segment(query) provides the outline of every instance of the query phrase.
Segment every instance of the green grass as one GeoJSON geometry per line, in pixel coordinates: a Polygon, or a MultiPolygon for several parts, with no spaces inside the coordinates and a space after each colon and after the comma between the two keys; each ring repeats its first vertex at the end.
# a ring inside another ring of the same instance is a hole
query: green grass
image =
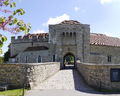
{"type": "MultiPolygon", "coordinates": [[[[17,89],[13,90],[3,91],[0,91],[0,96],[22,96],[22,94],[23,90],[21,89],[17,89]]],[[[25,89],[25,91],[26,91],[26,90],[25,89]]]]}

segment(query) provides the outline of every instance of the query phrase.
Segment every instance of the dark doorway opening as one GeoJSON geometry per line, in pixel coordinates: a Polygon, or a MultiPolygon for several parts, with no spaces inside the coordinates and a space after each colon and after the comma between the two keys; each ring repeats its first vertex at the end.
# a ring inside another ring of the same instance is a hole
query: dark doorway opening
{"type": "Polygon", "coordinates": [[[70,69],[75,68],[75,56],[73,54],[69,53],[65,55],[63,59],[64,68],[66,69],[70,69]]]}

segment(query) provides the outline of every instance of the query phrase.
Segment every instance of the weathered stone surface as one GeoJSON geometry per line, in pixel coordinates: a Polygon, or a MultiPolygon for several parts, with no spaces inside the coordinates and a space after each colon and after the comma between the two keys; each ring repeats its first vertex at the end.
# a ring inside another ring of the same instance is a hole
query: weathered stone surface
{"type": "Polygon", "coordinates": [[[101,64],[97,65],[99,64],[92,64],[78,63],[77,66],[78,71],[79,71],[85,80],[88,85],[99,88],[100,89],[111,89],[109,90],[115,89],[113,90],[118,89],[120,89],[120,82],[111,82],[110,75],[110,70],[113,68],[120,68],[120,65],[118,64],[103,64],[105,65],[101,64]]]}
{"type": "Polygon", "coordinates": [[[16,37],[18,38],[13,37],[11,38],[10,51],[11,56],[9,60],[9,62],[30,63],[37,63],[39,59],[40,62],[51,62],[55,61],[57,62],[61,62],[61,68],[65,67],[64,66],[64,57],[68,54],[72,54],[76,60],[74,61],[79,60],[82,62],[88,63],[107,64],[119,64],[120,62],[120,39],[118,38],[107,36],[103,34],[90,33],[90,25],[87,24],[77,23],[79,21],[70,20],[66,20],[68,21],[64,21],[61,23],[53,25],[49,25],[49,32],[47,33],[32,34],[28,34],[22,37],[20,36],[16,37]],[[48,49],[42,49],[36,50],[35,51],[35,47],[45,47],[48,49]],[[26,50],[30,48],[34,49],[34,50],[26,50]],[[110,56],[110,60],[109,58],[110,56]]]}
{"type": "Polygon", "coordinates": [[[61,62],[61,68],[65,67],[64,66],[63,64],[64,60],[64,56],[70,53],[75,57],[75,60],[79,59],[80,61],[84,62],[88,62],[89,60],[90,38],[90,27],[88,24],[84,24],[80,23],[76,24],[73,23],[74,24],[65,23],[67,24],[61,24],[49,25],[49,33],[44,33],[50,35],[41,39],[37,36],[41,34],[34,35],[36,34],[34,34],[30,35],[30,38],[29,35],[27,36],[24,36],[22,39],[21,37],[17,38],[16,39],[12,37],[11,40],[10,48],[11,58],[9,61],[9,62],[13,62],[32,63],[36,63],[37,61],[37,59],[40,55],[42,58],[42,62],[53,62],[51,61],[61,62]],[[48,50],[44,50],[30,51],[30,50],[26,52],[25,50],[30,47],[37,47],[38,45],[38,47],[43,46],[48,48],[48,50]],[[43,40],[44,38],[46,41],[46,42],[43,40]],[[54,61],[53,59],[54,57],[54,61]]]}
{"type": "Polygon", "coordinates": [[[89,61],[90,59],[89,63],[104,64],[120,64],[120,58],[119,60],[120,56],[120,47],[106,46],[92,45],[90,47],[90,54],[89,61]],[[111,56],[111,62],[108,62],[108,56],[111,56]]]}
{"type": "Polygon", "coordinates": [[[35,63],[27,64],[0,64],[0,84],[8,84],[8,85],[16,88],[17,87],[23,87],[23,84],[28,85],[30,85],[31,89],[32,88],[38,84],[39,83],[40,83],[51,76],[52,75],[56,73],[56,72],[60,70],[60,63],[54,62],[50,62],[52,63],[46,62],[48,63],[39,63],[33,64],[35,63]]]}

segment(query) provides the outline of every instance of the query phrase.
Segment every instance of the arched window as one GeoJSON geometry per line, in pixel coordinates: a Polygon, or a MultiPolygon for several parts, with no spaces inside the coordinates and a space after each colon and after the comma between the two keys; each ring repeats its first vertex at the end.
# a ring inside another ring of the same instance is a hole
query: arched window
{"type": "Polygon", "coordinates": [[[40,56],[38,56],[38,63],[41,63],[42,61],[42,57],[40,56]]]}
{"type": "Polygon", "coordinates": [[[63,36],[65,36],[65,33],[63,31],[63,36]]]}
{"type": "Polygon", "coordinates": [[[72,32],[70,32],[70,37],[72,37],[72,32]]]}

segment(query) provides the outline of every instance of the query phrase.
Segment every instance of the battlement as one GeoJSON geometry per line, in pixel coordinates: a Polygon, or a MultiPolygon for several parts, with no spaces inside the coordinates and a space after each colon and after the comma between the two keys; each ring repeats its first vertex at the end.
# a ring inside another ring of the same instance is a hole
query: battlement
{"type": "Polygon", "coordinates": [[[11,41],[12,43],[25,42],[32,42],[36,41],[43,42],[48,42],[49,36],[49,34],[47,33],[40,33],[38,34],[28,34],[23,36],[19,36],[17,37],[13,36],[11,37],[11,41]]]}

